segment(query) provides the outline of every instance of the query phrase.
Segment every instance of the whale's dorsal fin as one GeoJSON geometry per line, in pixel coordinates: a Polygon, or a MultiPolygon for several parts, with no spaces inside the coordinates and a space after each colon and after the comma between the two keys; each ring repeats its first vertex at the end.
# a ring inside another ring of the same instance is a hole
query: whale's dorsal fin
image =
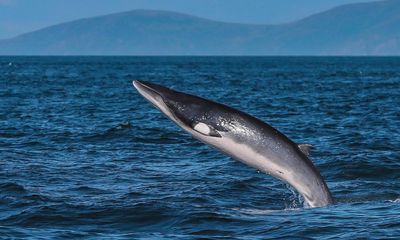
{"type": "Polygon", "coordinates": [[[193,129],[198,132],[204,135],[212,137],[221,137],[221,135],[211,126],[207,124],[200,122],[193,124],[193,129]]]}
{"type": "Polygon", "coordinates": [[[311,149],[315,147],[314,146],[310,144],[299,144],[298,146],[301,151],[307,156],[311,155],[310,154],[311,149]]]}

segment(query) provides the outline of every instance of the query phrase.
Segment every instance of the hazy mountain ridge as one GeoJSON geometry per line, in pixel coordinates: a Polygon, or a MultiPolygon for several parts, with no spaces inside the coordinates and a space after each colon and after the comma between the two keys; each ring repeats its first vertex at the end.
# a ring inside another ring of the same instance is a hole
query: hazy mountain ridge
{"type": "Polygon", "coordinates": [[[278,25],[256,25],[219,22],[174,12],[144,10],[138,10],[79,20],[56,25],[9,39],[0,41],[0,54],[5,55],[400,55],[400,0],[389,0],[376,2],[345,5],[325,12],[314,15],[293,23],[278,25]]]}

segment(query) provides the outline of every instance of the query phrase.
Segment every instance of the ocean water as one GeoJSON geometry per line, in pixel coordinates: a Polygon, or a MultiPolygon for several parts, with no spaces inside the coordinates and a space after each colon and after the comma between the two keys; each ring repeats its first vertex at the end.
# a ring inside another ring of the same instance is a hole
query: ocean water
{"type": "Polygon", "coordinates": [[[313,239],[362,238],[400,239],[400,58],[302,57],[0,57],[0,238],[63,239],[259,239],[282,238],[313,239]],[[195,140],[176,126],[140,96],[132,86],[133,79],[147,80],[223,103],[247,112],[267,122],[298,143],[309,143],[316,146],[310,157],[324,177],[337,203],[323,208],[304,208],[302,198],[286,184],[246,166],[195,140]]]}

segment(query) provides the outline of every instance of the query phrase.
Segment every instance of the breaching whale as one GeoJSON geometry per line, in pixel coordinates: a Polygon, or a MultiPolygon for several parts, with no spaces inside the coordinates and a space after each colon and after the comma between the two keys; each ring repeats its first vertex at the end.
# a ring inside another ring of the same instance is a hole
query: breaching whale
{"type": "Polygon", "coordinates": [[[321,207],[333,203],[333,199],[324,179],[308,157],[309,144],[298,145],[283,134],[266,123],[248,114],[225,105],[192,95],[172,90],[157,84],[135,80],[133,85],[143,97],[149,101],[175,123],[197,139],[218,149],[237,160],[286,182],[298,191],[303,197],[307,206],[312,207],[321,207]]]}

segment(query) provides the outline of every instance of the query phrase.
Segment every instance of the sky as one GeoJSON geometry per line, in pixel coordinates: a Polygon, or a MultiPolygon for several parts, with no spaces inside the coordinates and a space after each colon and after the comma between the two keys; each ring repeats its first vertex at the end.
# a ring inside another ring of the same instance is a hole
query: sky
{"type": "Polygon", "coordinates": [[[294,21],[302,18],[340,5],[359,2],[369,2],[377,0],[0,0],[0,39],[9,38],[55,24],[78,19],[137,9],[143,9],[166,10],[180,12],[220,21],[243,23],[268,24],[276,24],[294,21]]]}

